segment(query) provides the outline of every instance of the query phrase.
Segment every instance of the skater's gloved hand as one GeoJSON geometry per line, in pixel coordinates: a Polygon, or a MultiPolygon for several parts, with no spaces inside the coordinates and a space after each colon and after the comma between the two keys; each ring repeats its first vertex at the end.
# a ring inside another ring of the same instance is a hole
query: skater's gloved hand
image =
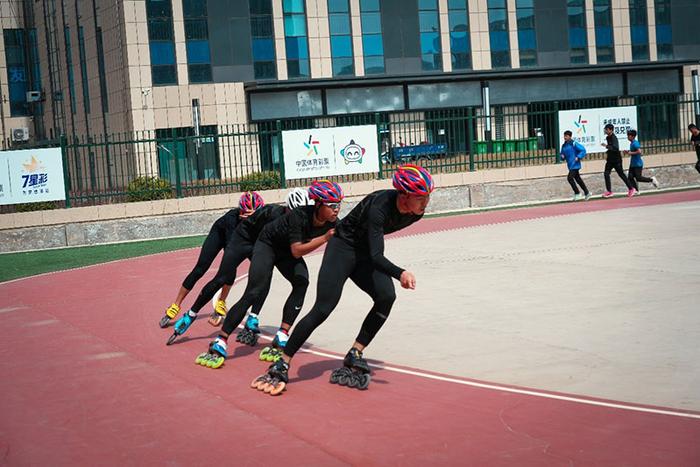
{"type": "Polygon", "coordinates": [[[408,271],[403,271],[400,277],[400,282],[402,287],[406,289],[415,289],[416,284],[416,280],[414,274],[408,271]]]}

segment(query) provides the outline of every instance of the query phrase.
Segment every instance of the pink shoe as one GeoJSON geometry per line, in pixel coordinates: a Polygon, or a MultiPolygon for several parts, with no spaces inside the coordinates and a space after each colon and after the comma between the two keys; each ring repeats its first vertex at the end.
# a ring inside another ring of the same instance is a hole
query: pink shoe
{"type": "Polygon", "coordinates": [[[604,198],[609,198],[613,197],[613,192],[609,191],[607,191],[602,194],[603,199],[604,198]]]}
{"type": "Polygon", "coordinates": [[[628,191],[627,197],[632,197],[636,195],[638,193],[636,189],[632,188],[628,191]]]}

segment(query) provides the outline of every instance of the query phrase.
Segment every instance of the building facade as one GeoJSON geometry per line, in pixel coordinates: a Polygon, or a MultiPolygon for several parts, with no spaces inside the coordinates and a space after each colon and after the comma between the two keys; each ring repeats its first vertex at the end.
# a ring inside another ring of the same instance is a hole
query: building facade
{"type": "MultiPolygon", "coordinates": [[[[272,167],[279,159],[274,141],[259,135],[267,129],[307,128],[358,123],[387,123],[403,119],[416,122],[408,136],[388,136],[387,145],[446,139],[450,147],[470,151],[468,140],[425,121],[469,115],[490,117],[470,130],[480,139],[529,137],[541,123],[523,116],[525,125],[507,125],[499,116],[522,108],[524,116],[534,106],[563,109],[601,99],[611,105],[645,102],[645,95],[672,101],[678,96],[693,93],[693,74],[700,60],[700,4],[695,0],[72,0],[1,1],[3,35],[0,41],[0,90],[2,97],[2,134],[5,148],[65,136],[70,140],[96,143],[115,133],[134,140],[145,134],[156,140],[149,148],[133,150],[143,171],[173,172],[162,160],[165,152],[197,152],[197,167],[186,166],[187,178],[235,178],[231,160],[215,135],[256,131],[256,137],[244,137],[251,165],[262,168],[272,167]],[[173,148],[171,138],[201,134],[197,147],[173,148]]],[[[132,170],[110,161],[109,149],[88,155],[83,166],[99,166],[110,174],[132,170]]]]}

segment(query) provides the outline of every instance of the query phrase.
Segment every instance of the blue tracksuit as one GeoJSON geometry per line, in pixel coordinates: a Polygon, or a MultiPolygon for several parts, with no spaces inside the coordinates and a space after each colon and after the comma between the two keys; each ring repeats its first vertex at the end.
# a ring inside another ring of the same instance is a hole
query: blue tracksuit
{"type": "MultiPolygon", "coordinates": [[[[642,157],[641,152],[639,154],[635,154],[631,155],[630,163],[630,167],[643,167],[643,161],[642,157]]],[[[640,149],[640,145],[639,141],[635,139],[631,142],[630,147],[630,152],[636,151],[640,149]]]]}
{"type": "Polygon", "coordinates": [[[569,170],[577,170],[581,169],[581,164],[580,159],[585,158],[586,152],[584,146],[572,139],[571,141],[563,143],[560,153],[561,159],[566,161],[569,170]]]}

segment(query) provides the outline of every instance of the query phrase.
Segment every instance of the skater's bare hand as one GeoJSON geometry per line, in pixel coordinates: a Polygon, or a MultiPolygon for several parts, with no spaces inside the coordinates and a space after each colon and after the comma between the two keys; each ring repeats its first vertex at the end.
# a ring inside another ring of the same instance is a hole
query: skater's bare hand
{"type": "Polygon", "coordinates": [[[325,241],[329,241],[332,236],[334,235],[336,229],[332,228],[325,233],[324,238],[325,236],[325,241]]]}
{"type": "Polygon", "coordinates": [[[416,280],[414,274],[408,271],[403,271],[400,277],[400,282],[402,287],[406,289],[415,289],[416,284],[416,280]]]}

